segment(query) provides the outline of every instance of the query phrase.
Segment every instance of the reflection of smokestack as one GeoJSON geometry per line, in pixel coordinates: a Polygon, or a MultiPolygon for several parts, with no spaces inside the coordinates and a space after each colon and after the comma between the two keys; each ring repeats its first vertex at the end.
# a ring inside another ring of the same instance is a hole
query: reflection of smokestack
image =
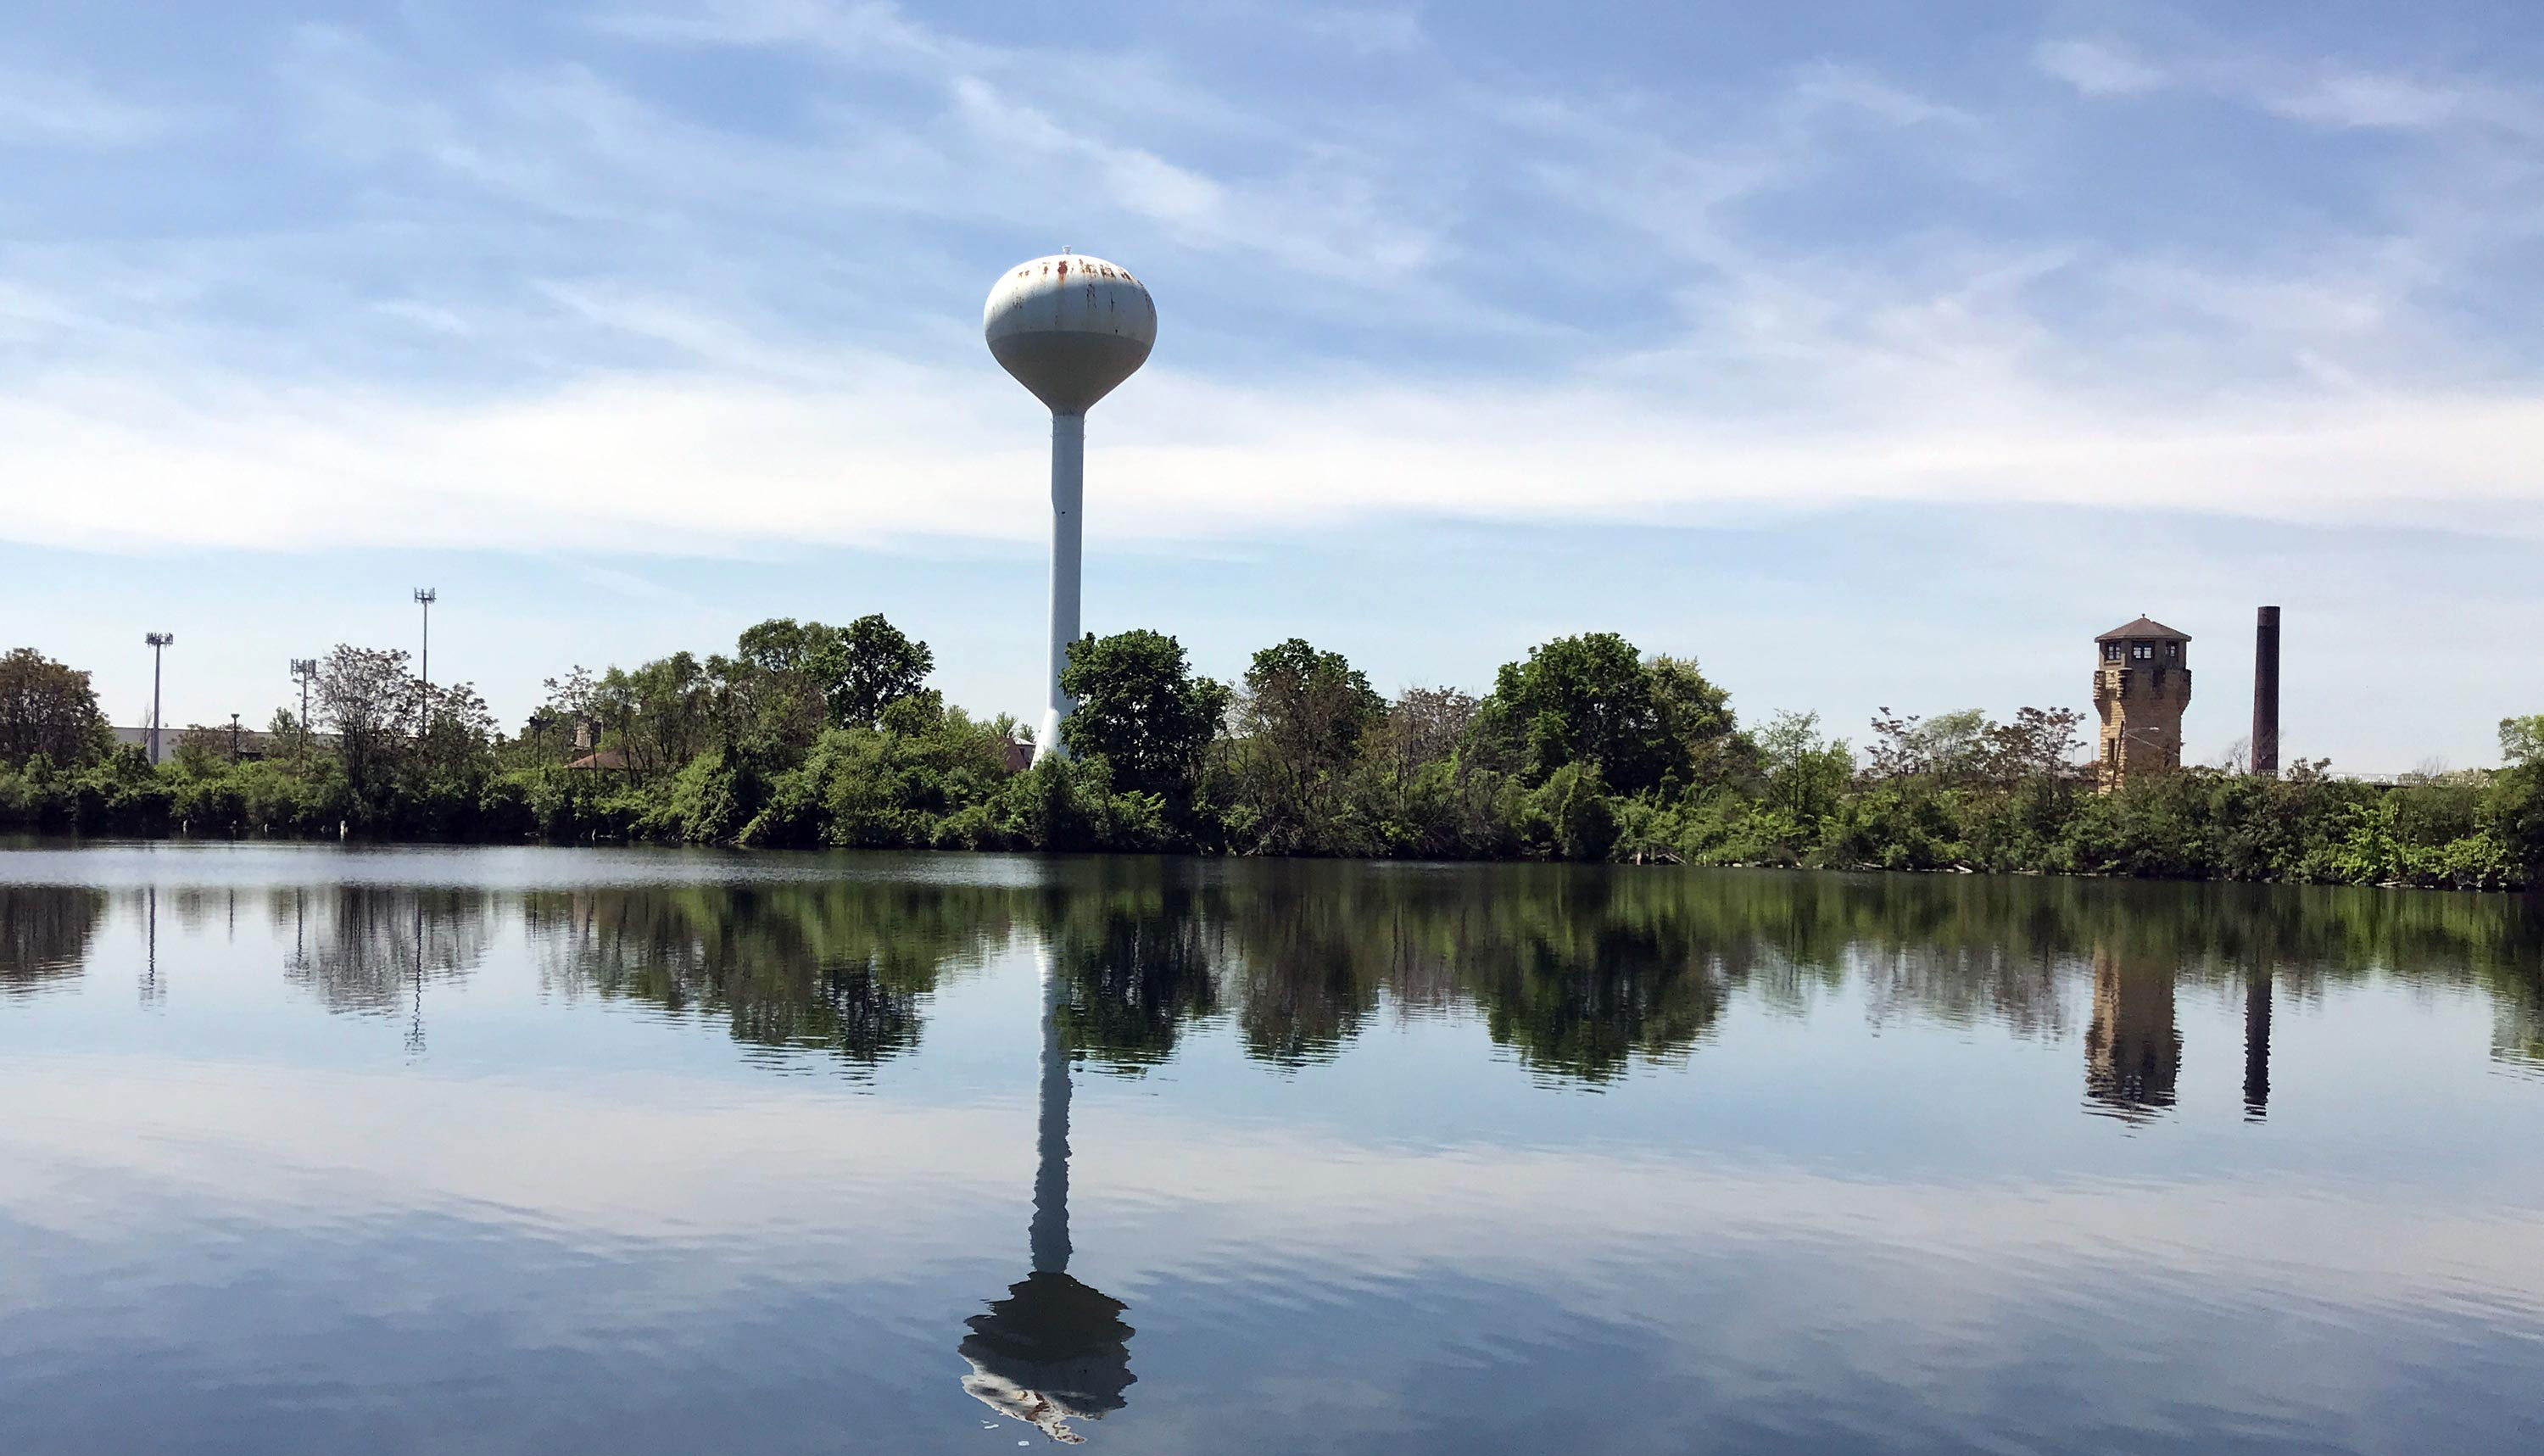
{"type": "Polygon", "coordinates": [[[2247,1119],[2257,1121],[2266,1117],[2269,1089],[2270,1024],[2272,1008],[2273,973],[2266,960],[2248,974],[2246,1016],[2246,1063],[2244,1092],[2247,1119]]]}
{"type": "Polygon", "coordinates": [[[2250,747],[2252,772],[2276,775],[2279,764],[2280,607],[2266,606],[2258,608],[2253,722],[2250,747]]]}

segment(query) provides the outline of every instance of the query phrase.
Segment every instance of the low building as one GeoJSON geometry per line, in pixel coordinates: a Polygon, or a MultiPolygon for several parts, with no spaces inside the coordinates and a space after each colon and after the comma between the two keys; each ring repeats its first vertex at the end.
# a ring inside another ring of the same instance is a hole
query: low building
{"type": "MultiPolygon", "coordinates": [[[[223,756],[249,762],[289,756],[297,746],[294,736],[245,728],[233,729],[226,725],[192,725],[185,727],[164,727],[160,733],[160,761],[174,760],[179,742],[190,731],[211,735],[223,756]]],[[[149,751],[150,729],[146,726],[116,726],[112,730],[116,744],[149,751]]],[[[312,745],[333,745],[333,735],[316,733],[310,737],[312,745]]]]}

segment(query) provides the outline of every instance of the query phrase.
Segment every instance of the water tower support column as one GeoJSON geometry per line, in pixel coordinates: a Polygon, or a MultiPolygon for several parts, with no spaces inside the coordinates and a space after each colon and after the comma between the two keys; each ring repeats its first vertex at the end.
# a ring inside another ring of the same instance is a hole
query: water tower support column
{"type": "Polygon", "coordinates": [[[1060,686],[1069,644],[1079,636],[1082,522],[1084,414],[1055,412],[1052,418],[1052,505],[1053,511],[1048,703],[1035,751],[1036,762],[1053,753],[1064,753],[1059,738],[1059,725],[1074,705],[1060,686]]]}

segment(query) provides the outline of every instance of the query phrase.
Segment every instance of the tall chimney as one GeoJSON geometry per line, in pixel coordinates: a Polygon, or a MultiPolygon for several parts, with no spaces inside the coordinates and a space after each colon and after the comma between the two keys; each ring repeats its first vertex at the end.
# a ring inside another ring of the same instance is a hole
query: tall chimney
{"type": "Polygon", "coordinates": [[[2280,607],[2266,606],[2258,608],[2253,722],[2250,744],[2251,768],[2254,773],[2276,775],[2279,767],[2280,607]]]}

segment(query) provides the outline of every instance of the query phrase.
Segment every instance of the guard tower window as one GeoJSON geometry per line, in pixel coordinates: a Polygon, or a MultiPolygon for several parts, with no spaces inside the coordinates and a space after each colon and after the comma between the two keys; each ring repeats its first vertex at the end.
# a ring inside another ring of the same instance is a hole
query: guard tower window
{"type": "Polygon", "coordinates": [[[2110,642],[2104,645],[2104,659],[2108,662],[2119,662],[2122,657],[2122,648],[2119,642],[2110,642]]]}
{"type": "Polygon", "coordinates": [[[2178,660],[2181,655],[2181,644],[2177,642],[2167,642],[2166,647],[2166,656],[2168,660],[2178,660]]]}
{"type": "Polygon", "coordinates": [[[2130,654],[2133,659],[2139,661],[2151,661],[2154,656],[2154,647],[2152,643],[2145,642],[2130,643],[2130,654]]]}

